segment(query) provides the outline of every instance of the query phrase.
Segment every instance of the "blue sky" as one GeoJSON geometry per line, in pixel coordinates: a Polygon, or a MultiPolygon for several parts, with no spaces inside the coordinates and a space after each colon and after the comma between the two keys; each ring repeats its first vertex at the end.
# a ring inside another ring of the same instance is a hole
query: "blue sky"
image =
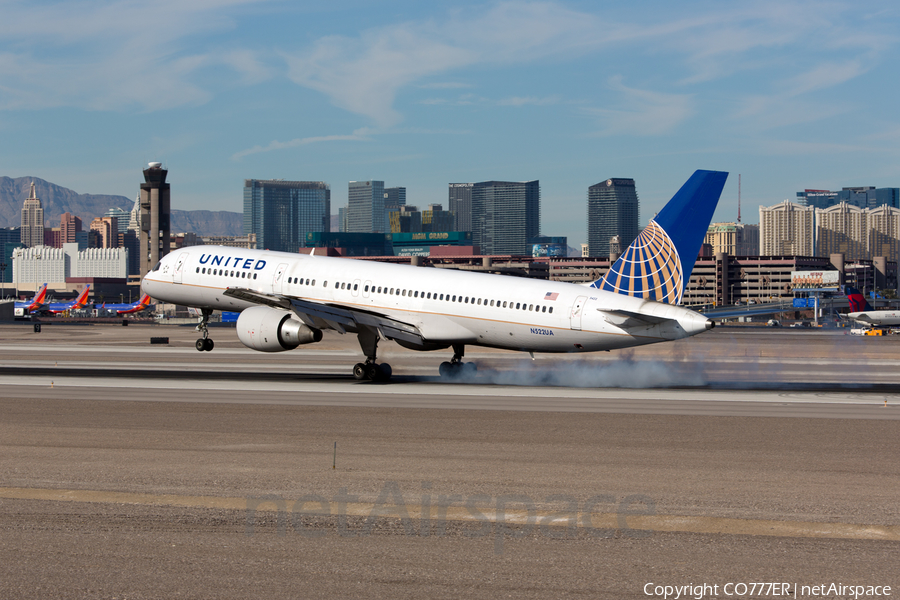
{"type": "Polygon", "coordinates": [[[731,171],[715,219],[734,220],[737,209],[737,174],[741,172],[743,221],[757,222],[759,204],[772,205],[806,188],[833,189],[851,185],[900,186],[900,113],[897,109],[899,6],[894,2],[522,2],[452,3],[332,1],[328,3],[241,0],[40,2],[0,0],[0,176],[37,176],[84,193],[136,195],[145,163],[160,159],[169,167],[173,208],[241,211],[244,178],[323,180],[332,186],[332,211],[346,204],[348,180],[380,179],[388,186],[406,186],[409,204],[447,203],[447,182],[540,179],[542,192],[542,234],[567,235],[572,246],[584,241],[587,187],[610,177],[635,178],[645,224],[696,168],[731,171]]]}

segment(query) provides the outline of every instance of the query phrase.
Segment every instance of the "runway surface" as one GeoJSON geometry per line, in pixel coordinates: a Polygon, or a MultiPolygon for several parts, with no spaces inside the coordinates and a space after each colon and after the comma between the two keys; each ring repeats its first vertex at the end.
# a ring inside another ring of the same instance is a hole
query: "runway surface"
{"type": "Polygon", "coordinates": [[[216,350],[198,354],[190,328],[45,326],[39,335],[23,325],[0,326],[0,474],[0,594],[4,597],[484,597],[644,597],[643,585],[738,581],[837,582],[898,586],[894,561],[900,548],[900,485],[896,421],[900,412],[900,340],[850,337],[831,332],[717,330],[682,342],[590,356],[536,356],[470,348],[466,358],[480,365],[477,376],[449,384],[436,377],[436,367],[449,353],[413,353],[385,344],[381,357],[394,367],[394,384],[355,382],[348,371],[361,356],[353,338],[328,335],[321,345],[269,356],[242,348],[230,329],[212,329],[216,350]],[[149,337],[169,336],[168,346],[150,346],[149,337]]]}

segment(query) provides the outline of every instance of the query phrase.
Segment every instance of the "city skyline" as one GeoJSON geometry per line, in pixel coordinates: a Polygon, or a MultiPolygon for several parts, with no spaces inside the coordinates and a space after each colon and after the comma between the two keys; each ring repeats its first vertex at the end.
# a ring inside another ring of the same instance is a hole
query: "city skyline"
{"type": "Polygon", "coordinates": [[[715,221],[734,221],[737,211],[737,174],[742,174],[743,207],[770,206],[805,189],[839,189],[845,186],[895,187],[900,179],[900,120],[893,108],[899,8],[889,2],[857,3],[751,2],[738,5],[704,3],[596,6],[584,1],[457,3],[450,9],[408,2],[338,3],[314,7],[263,1],[213,0],[203,3],[37,3],[5,5],[0,50],[10,59],[1,63],[0,129],[9,143],[0,156],[9,177],[37,176],[83,192],[136,196],[135,173],[150,161],[164,161],[176,186],[173,209],[241,211],[243,179],[323,180],[333,185],[333,211],[347,205],[346,181],[385,180],[406,186],[409,203],[422,206],[445,201],[448,182],[540,180],[545,211],[541,233],[567,236],[573,246],[584,240],[584,189],[605,177],[633,178],[641,190],[642,227],[696,168],[730,171],[715,221]]]}

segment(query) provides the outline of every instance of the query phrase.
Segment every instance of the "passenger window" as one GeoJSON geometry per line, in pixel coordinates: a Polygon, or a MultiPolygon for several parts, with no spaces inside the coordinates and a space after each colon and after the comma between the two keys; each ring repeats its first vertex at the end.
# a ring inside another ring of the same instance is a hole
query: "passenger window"
{"type": "Polygon", "coordinates": [[[339,289],[340,287],[340,285],[337,281],[335,284],[335,289],[339,289]]]}
{"type": "Polygon", "coordinates": [[[520,303],[516,303],[516,309],[519,309],[520,307],[520,303]]]}
{"type": "Polygon", "coordinates": [[[381,293],[382,289],[380,286],[377,289],[377,293],[381,293]]]}
{"type": "Polygon", "coordinates": [[[426,299],[431,299],[431,293],[429,292],[428,291],[426,299]]]}
{"type": "Polygon", "coordinates": [[[402,291],[401,295],[405,297],[406,295],[406,291],[405,289],[403,290],[402,291]]]}
{"type": "Polygon", "coordinates": [[[364,287],[364,292],[368,292],[369,291],[369,287],[370,286],[366,285],[364,287]]]}
{"type": "Polygon", "coordinates": [[[324,280],[323,283],[323,287],[326,287],[327,289],[327,280],[324,280]]]}
{"type": "Polygon", "coordinates": [[[246,272],[242,272],[241,274],[241,278],[246,278],[246,272]]]}
{"type": "Polygon", "coordinates": [[[355,292],[358,288],[358,284],[354,284],[353,289],[355,292]]]}
{"type": "Polygon", "coordinates": [[[393,295],[394,293],[394,288],[390,288],[389,293],[389,295],[393,295]]]}
{"type": "Polygon", "coordinates": [[[533,311],[534,305],[529,305],[529,309],[527,310],[532,311],[533,311]]]}
{"type": "Polygon", "coordinates": [[[503,301],[502,308],[506,308],[507,304],[506,301],[503,301]]]}
{"type": "Polygon", "coordinates": [[[444,294],[440,294],[439,300],[444,300],[444,294]]]}
{"type": "Polygon", "coordinates": [[[257,275],[258,274],[254,273],[253,278],[254,280],[257,279],[257,275]]]}
{"type": "Polygon", "coordinates": [[[553,312],[553,308],[552,305],[549,309],[549,313],[552,313],[553,312]]]}
{"type": "Polygon", "coordinates": [[[200,271],[200,267],[197,267],[196,270],[197,273],[201,272],[200,271]]]}
{"type": "Polygon", "coordinates": [[[456,302],[456,295],[453,295],[452,297],[452,301],[455,302],[456,302]]]}
{"type": "Polygon", "coordinates": [[[547,309],[547,307],[545,306],[543,306],[541,311],[542,313],[546,313],[547,309]]]}
{"type": "Polygon", "coordinates": [[[414,298],[418,298],[418,291],[415,291],[413,295],[414,298]]]}
{"type": "Polygon", "coordinates": [[[311,283],[311,285],[313,285],[314,287],[315,283],[315,279],[313,279],[311,283]]]}

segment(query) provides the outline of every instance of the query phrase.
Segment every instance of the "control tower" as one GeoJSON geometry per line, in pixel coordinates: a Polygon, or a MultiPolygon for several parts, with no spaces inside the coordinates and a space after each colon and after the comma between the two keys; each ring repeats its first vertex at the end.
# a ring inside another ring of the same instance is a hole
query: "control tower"
{"type": "Polygon", "coordinates": [[[142,278],[170,251],[170,184],[166,183],[167,171],[160,162],[150,162],[148,166],[143,172],[145,183],[140,184],[140,274],[142,278]]]}

